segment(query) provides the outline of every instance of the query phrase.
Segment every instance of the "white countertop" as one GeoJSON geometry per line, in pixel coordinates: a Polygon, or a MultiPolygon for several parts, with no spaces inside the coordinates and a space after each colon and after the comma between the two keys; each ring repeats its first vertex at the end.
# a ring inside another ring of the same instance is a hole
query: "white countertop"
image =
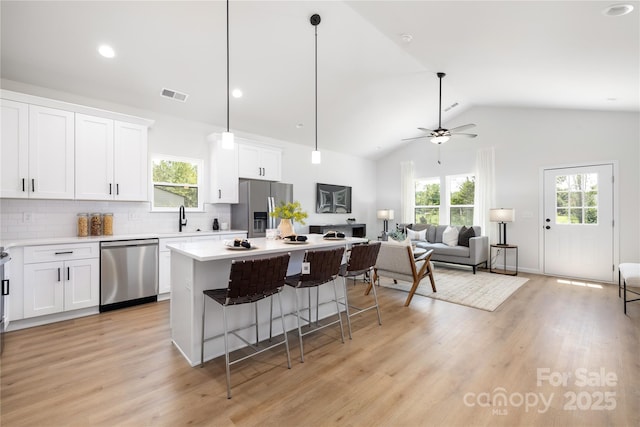
{"type": "Polygon", "coordinates": [[[253,248],[249,249],[232,249],[225,245],[224,240],[206,241],[202,241],[187,243],[178,243],[168,244],[167,247],[171,250],[198,261],[208,261],[226,259],[240,258],[259,255],[280,253],[297,250],[327,248],[356,243],[366,242],[368,239],[348,237],[344,239],[334,240],[323,239],[322,235],[318,234],[307,235],[308,239],[306,243],[286,243],[286,240],[275,240],[263,238],[249,239],[253,248]]]}
{"type": "Polygon", "coordinates": [[[5,248],[27,246],[76,243],[80,242],[85,243],[107,241],[156,238],[194,237],[197,236],[220,236],[246,234],[248,230],[237,230],[233,229],[222,231],[179,232],[169,233],[146,233],[106,236],[105,235],[84,237],[62,237],[18,240],[2,242],[0,246],[4,246],[5,248]]]}

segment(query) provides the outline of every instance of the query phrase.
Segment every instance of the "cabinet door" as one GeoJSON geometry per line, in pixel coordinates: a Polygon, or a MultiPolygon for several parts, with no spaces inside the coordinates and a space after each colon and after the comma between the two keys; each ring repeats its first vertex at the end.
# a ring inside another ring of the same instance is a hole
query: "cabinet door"
{"type": "Polygon", "coordinates": [[[114,120],[80,114],[75,114],[75,121],[76,136],[75,149],[76,156],[75,163],[75,198],[93,200],[112,200],[115,192],[113,176],[114,146],[114,120]]]}
{"type": "Polygon", "coordinates": [[[281,151],[279,150],[267,148],[262,148],[261,153],[262,179],[273,181],[281,181],[281,151]]]}
{"type": "Polygon", "coordinates": [[[0,197],[21,198],[28,198],[28,105],[23,103],[7,100],[1,100],[1,129],[0,150],[1,154],[0,165],[0,197]]]}
{"type": "Polygon", "coordinates": [[[167,293],[171,291],[170,284],[170,275],[171,267],[170,269],[171,251],[164,251],[159,253],[159,294],[167,293]]]}
{"type": "Polygon", "coordinates": [[[44,263],[28,264],[24,266],[24,283],[23,287],[24,295],[24,318],[27,318],[62,312],[64,307],[64,281],[63,272],[64,266],[62,262],[44,263]]]}
{"type": "Polygon", "coordinates": [[[99,259],[90,259],[67,261],[64,264],[64,311],[97,306],[99,306],[99,259]]]}
{"type": "Polygon", "coordinates": [[[28,186],[31,198],[52,199],[74,199],[74,113],[40,106],[29,105],[29,179],[28,186]]]}
{"type": "Polygon", "coordinates": [[[212,142],[210,163],[211,177],[211,190],[209,199],[211,203],[238,203],[238,180],[239,176],[238,169],[238,148],[236,143],[232,150],[226,149],[222,149],[220,141],[212,142]]]}
{"type": "Polygon", "coordinates": [[[114,189],[113,174],[113,120],[80,114],[76,114],[75,119],[76,136],[75,151],[76,155],[75,172],[75,189],[76,199],[109,200],[113,198],[114,189]]]}
{"type": "Polygon", "coordinates": [[[239,177],[243,178],[260,179],[264,179],[262,176],[262,168],[260,164],[260,148],[256,146],[244,144],[238,144],[238,149],[239,177]]]}
{"type": "Polygon", "coordinates": [[[147,143],[147,134],[148,130],[146,126],[139,125],[117,121],[115,123],[114,158],[115,199],[125,201],[148,201],[147,191],[148,192],[147,184],[148,180],[147,173],[148,164],[147,143]]]}

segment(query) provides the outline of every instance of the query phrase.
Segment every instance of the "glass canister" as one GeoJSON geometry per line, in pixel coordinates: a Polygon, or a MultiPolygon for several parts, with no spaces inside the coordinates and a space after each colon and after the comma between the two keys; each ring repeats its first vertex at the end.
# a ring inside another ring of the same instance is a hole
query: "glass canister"
{"type": "Polygon", "coordinates": [[[89,223],[88,213],[78,213],[77,216],[77,236],[80,237],[87,237],[88,235],[88,221],[89,223]]]}
{"type": "Polygon", "coordinates": [[[102,233],[102,215],[99,213],[92,213],[90,217],[90,222],[91,236],[100,236],[102,233]]]}
{"type": "Polygon", "coordinates": [[[112,236],[113,234],[113,214],[111,213],[104,213],[102,219],[103,234],[106,236],[112,236]]]}

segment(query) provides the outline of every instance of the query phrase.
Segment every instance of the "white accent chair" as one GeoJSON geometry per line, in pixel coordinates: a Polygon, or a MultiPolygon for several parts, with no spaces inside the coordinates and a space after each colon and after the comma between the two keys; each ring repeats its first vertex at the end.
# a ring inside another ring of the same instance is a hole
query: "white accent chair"
{"type": "Polygon", "coordinates": [[[626,308],[627,302],[640,301],[640,298],[631,299],[627,299],[627,292],[637,295],[640,295],[640,263],[623,263],[619,265],[619,298],[621,295],[621,289],[623,290],[624,308],[624,312],[626,315],[626,308]]]}
{"type": "MultiPolygon", "coordinates": [[[[415,258],[411,245],[406,245],[383,242],[381,246],[374,271],[374,279],[372,283],[378,282],[378,286],[380,276],[388,277],[393,279],[413,283],[404,305],[408,307],[421,281],[428,276],[430,280],[433,292],[436,292],[436,287],[433,275],[433,269],[430,260],[434,251],[432,249],[415,258]]],[[[372,284],[370,283],[366,293],[370,291],[372,284]]]]}

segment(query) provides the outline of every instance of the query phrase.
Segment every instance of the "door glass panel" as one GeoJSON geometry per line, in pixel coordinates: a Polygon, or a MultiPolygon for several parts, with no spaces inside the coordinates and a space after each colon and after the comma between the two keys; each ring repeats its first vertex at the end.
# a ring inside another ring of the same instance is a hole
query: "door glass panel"
{"type": "Polygon", "coordinates": [[[598,224],[598,189],[597,174],[593,173],[584,173],[586,174],[562,175],[556,177],[556,224],[598,224]]]}

